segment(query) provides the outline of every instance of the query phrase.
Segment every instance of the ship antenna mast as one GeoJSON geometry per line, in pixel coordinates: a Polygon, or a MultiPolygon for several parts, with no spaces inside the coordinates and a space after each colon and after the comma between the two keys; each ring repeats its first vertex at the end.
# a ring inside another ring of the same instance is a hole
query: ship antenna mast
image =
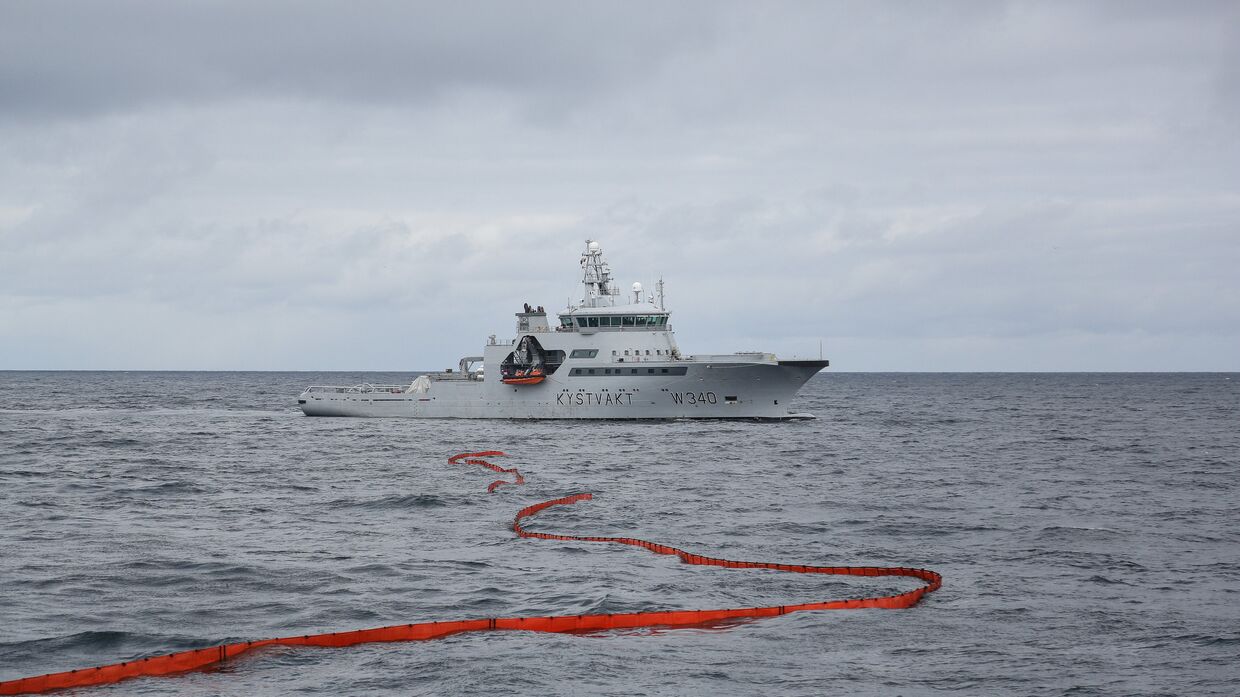
{"type": "Polygon", "coordinates": [[[664,299],[664,282],[661,275],[656,285],[658,301],[658,306],[660,310],[665,310],[664,299]]]}
{"type": "Polygon", "coordinates": [[[612,282],[610,270],[607,264],[603,259],[601,245],[596,241],[586,240],[586,249],[581,258],[581,265],[583,269],[583,276],[582,281],[584,290],[582,303],[584,307],[597,307],[615,304],[614,297],[619,294],[618,287],[612,282]]]}

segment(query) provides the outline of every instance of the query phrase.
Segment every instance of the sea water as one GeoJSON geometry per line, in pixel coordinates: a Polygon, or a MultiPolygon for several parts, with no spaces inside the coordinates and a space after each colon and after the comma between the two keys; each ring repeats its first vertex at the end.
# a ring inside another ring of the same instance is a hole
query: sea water
{"type": "Polygon", "coordinates": [[[424,642],[366,645],[343,649],[275,648],[256,651],[216,669],[79,690],[81,694],[705,695],[726,694],[1238,694],[1240,683],[1240,375],[1221,374],[823,374],[810,381],[790,407],[820,417],[802,422],[555,422],[305,418],[295,396],[305,385],[406,382],[411,374],[0,372],[0,681],[234,641],[435,620],[775,605],[901,592],[917,585],[909,579],[859,579],[692,566],[627,546],[516,539],[509,527],[517,509],[539,501],[589,490],[595,500],[545,511],[528,524],[534,531],[637,537],[729,559],[823,565],[920,566],[942,572],[945,585],[913,609],[809,612],[705,627],[570,634],[483,632],[424,642]],[[445,462],[454,452],[502,449],[527,482],[485,493],[494,472],[445,462]]]}

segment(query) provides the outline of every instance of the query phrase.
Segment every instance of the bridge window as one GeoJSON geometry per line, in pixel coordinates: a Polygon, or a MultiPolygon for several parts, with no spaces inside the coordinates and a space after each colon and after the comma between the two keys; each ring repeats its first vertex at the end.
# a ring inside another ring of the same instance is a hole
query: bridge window
{"type": "Polygon", "coordinates": [[[560,319],[563,327],[567,328],[571,328],[573,325],[573,319],[570,317],[561,317],[560,319]]]}
{"type": "Polygon", "coordinates": [[[586,318],[582,317],[577,317],[576,320],[578,327],[587,327],[586,318]]]}
{"type": "Polygon", "coordinates": [[[635,322],[635,318],[632,316],[625,316],[622,318],[623,326],[634,326],[635,322]]]}
{"type": "Polygon", "coordinates": [[[598,321],[599,317],[589,317],[589,327],[599,327],[598,321]]]}

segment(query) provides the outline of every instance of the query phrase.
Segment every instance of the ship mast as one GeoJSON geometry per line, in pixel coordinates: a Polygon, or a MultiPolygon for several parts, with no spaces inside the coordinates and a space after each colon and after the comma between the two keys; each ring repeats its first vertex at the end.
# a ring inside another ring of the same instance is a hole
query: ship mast
{"type": "Polygon", "coordinates": [[[615,297],[619,295],[618,288],[611,278],[610,268],[603,259],[601,246],[597,241],[586,240],[586,249],[581,258],[581,263],[583,270],[583,290],[582,307],[602,307],[615,305],[615,297]]]}

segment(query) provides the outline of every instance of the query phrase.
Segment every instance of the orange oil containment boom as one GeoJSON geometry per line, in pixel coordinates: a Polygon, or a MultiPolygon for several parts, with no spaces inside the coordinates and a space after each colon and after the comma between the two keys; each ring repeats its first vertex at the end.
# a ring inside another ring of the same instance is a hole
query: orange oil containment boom
{"type": "Polygon", "coordinates": [[[502,480],[493,481],[487,488],[488,493],[494,492],[495,489],[504,484],[513,484],[520,485],[525,483],[524,477],[516,468],[502,468],[481,458],[507,455],[503,451],[462,452],[447,459],[450,464],[456,464],[463,461],[464,464],[469,464],[483,466],[496,472],[514,474],[515,478],[513,482],[509,482],[502,480]]]}
{"type": "MultiPolygon", "coordinates": [[[[669,627],[691,626],[731,619],[768,617],[804,610],[829,610],[869,608],[904,609],[917,604],[925,595],[941,588],[942,575],[927,569],[900,567],[835,567],[736,561],[693,554],[677,548],[634,538],[576,536],[525,531],[522,521],[550,507],[592,499],[591,493],[580,493],[532,505],[518,511],[511,527],[518,537],[566,541],[616,543],[644,548],[654,553],[678,556],[683,563],[741,569],[764,569],[796,573],[866,576],[901,576],[919,579],[925,583],[916,589],[894,595],[763,607],[534,617],[494,618],[395,625],[370,629],[239,642],[101,666],[0,682],[0,695],[30,694],[65,688],[107,684],[135,677],[164,675],[197,669],[229,660],[264,645],[342,647],[366,643],[436,639],[463,632],[494,630],[516,630],[550,632],[575,632],[658,626],[669,627]]],[[[515,469],[503,469],[482,458],[504,455],[498,451],[456,454],[448,462],[481,465],[498,472],[515,473],[519,484],[525,481],[515,469]]],[[[490,492],[505,481],[498,480],[487,487],[490,492]]]]}

